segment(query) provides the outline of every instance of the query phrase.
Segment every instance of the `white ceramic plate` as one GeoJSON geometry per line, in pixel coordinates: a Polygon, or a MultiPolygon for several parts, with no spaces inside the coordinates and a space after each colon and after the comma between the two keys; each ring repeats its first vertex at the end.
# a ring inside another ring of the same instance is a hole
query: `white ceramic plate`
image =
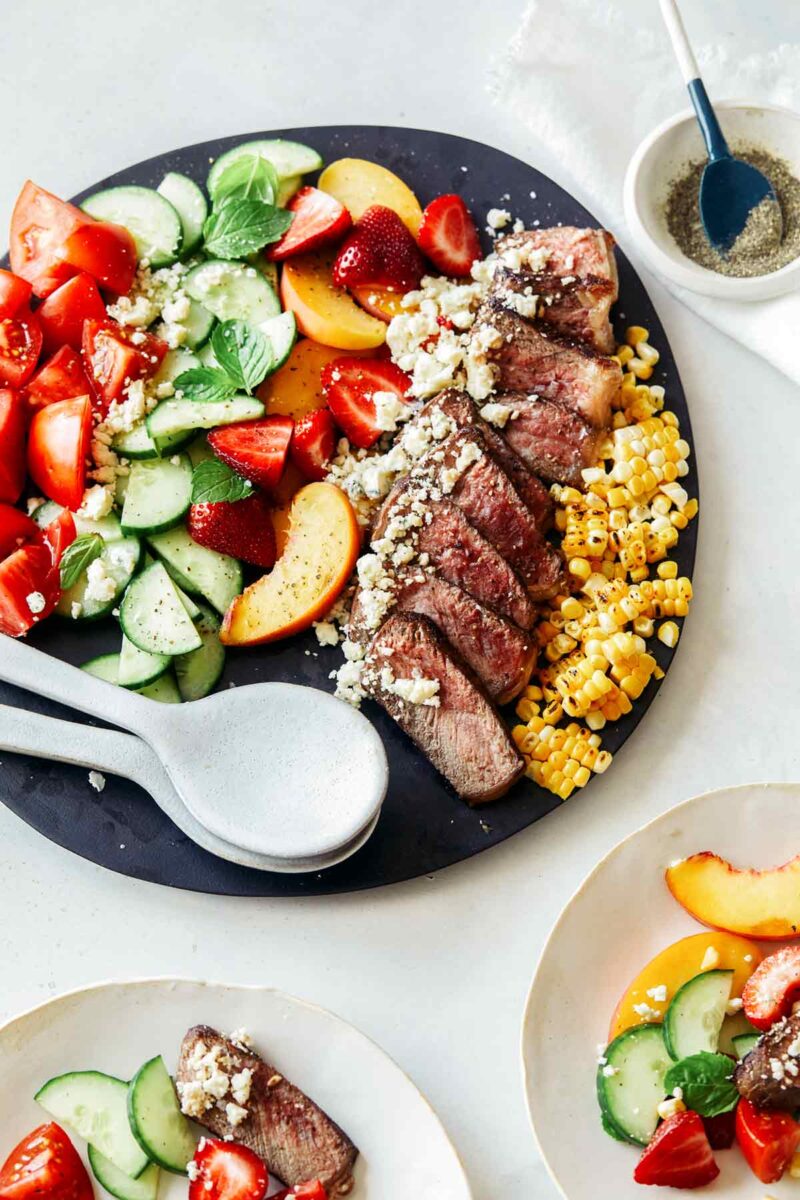
{"type": "MultiPolygon", "coordinates": [[[[245,1027],[254,1037],[255,1046],[341,1125],[360,1149],[353,1200],[464,1200],[470,1200],[470,1189],[457,1155],[436,1115],[410,1080],[372,1041],[335,1015],[274,989],[165,979],[99,984],[59,997],[14,1019],[0,1029],[0,1061],[2,1068],[0,1099],[1,1161],[25,1133],[49,1118],[33,1101],[33,1093],[47,1079],[67,1070],[96,1068],[128,1079],[146,1059],[160,1052],[172,1071],[183,1034],[192,1024],[207,1023],[226,1032],[245,1027]]],[[[163,1173],[158,1200],[186,1200],[187,1180],[163,1173]]],[[[85,1146],[76,1138],[75,1142],[83,1155],[85,1146]]],[[[106,1195],[97,1184],[96,1197],[106,1195]]]]}
{"type": "MultiPolygon", "coordinates": [[[[742,867],[768,867],[781,864],[800,850],[800,784],[756,784],[714,791],[681,804],[624,840],[593,870],[564,909],[547,942],[533,980],[525,1012],[522,1035],[524,1084],[530,1118],[545,1163],[556,1185],[568,1200],[644,1200],[651,1194],[675,1195],[673,1190],[645,1188],[632,1182],[638,1148],[616,1142],[602,1132],[595,1092],[597,1044],[605,1043],[612,1013],[624,989],[652,956],[675,940],[704,929],[674,901],[664,882],[664,869],[673,859],[712,849],[742,867]]],[[[797,1195],[797,1182],[790,1179],[766,1187],[758,1183],[735,1148],[715,1153],[722,1172],[715,1183],[697,1194],[726,1198],[797,1195]]]]}

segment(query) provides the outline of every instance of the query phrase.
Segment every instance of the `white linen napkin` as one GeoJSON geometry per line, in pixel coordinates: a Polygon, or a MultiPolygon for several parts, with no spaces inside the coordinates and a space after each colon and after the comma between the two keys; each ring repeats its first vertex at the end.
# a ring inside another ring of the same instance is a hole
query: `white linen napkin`
{"type": "MultiPolygon", "coordinates": [[[[586,198],[587,204],[612,231],[625,229],[621,188],[629,159],[641,140],[660,122],[689,103],[657,4],[619,0],[530,0],[519,28],[502,59],[493,66],[488,86],[496,102],[522,120],[551,151],[586,198]]],[[[688,307],[722,331],[768,360],[800,384],[800,358],[796,352],[800,327],[800,290],[769,301],[739,303],[703,297],[667,283],[669,290],[688,307]]],[[[712,98],[752,98],[800,109],[800,42],[735,59],[722,45],[696,47],[698,60],[712,98]]]]}

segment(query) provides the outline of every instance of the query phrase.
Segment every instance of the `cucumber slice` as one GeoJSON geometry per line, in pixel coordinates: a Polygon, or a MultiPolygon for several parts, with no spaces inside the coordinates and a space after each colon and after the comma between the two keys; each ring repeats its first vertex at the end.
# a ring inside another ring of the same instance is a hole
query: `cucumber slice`
{"type": "Polygon", "coordinates": [[[153,381],[156,385],[160,383],[171,382],[185,371],[200,366],[200,359],[188,349],[176,348],[167,352],[153,381]]]}
{"type": "Polygon", "coordinates": [[[202,365],[215,368],[219,367],[218,361],[214,353],[210,343],[207,343],[198,350],[198,357],[202,365]]]}
{"type": "Polygon", "coordinates": [[[597,1095],[604,1120],[626,1140],[641,1145],[647,1145],[659,1121],[657,1109],[665,1096],[665,1075],[672,1063],[665,1044],[661,1024],[643,1024],[626,1030],[611,1043],[604,1055],[611,1073],[604,1073],[605,1065],[599,1067],[597,1074],[597,1095]]]}
{"type": "Polygon", "coordinates": [[[297,175],[279,179],[279,187],[275,202],[280,207],[285,207],[302,185],[303,181],[301,175],[297,175]]]}
{"type": "MultiPolygon", "coordinates": [[[[130,460],[146,460],[163,456],[167,457],[183,448],[193,437],[193,431],[182,432],[159,440],[158,446],[147,432],[146,420],[141,420],[132,430],[115,435],[111,446],[117,454],[130,460]]],[[[128,484],[128,476],[119,476],[118,479],[124,478],[128,484]]],[[[127,491],[127,485],[121,499],[124,505],[124,495],[127,491]]]]}
{"type": "Polygon", "coordinates": [[[94,1070],[68,1073],[51,1079],[33,1097],[55,1120],[68,1126],[92,1145],[121,1171],[133,1178],[138,1178],[149,1164],[149,1158],[131,1134],[127,1111],[128,1084],[122,1080],[94,1070]]]}
{"type": "Polygon", "coordinates": [[[195,1155],[196,1140],[189,1122],[180,1110],[173,1082],[160,1055],[144,1064],[137,1073],[129,1086],[127,1102],[130,1126],[134,1136],[151,1161],[175,1174],[186,1174],[187,1165],[195,1155]]]}
{"type": "Polygon", "coordinates": [[[181,698],[172,672],[170,670],[146,688],[140,690],[139,694],[161,703],[181,703],[181,698]]]}
{"type": "Polygon", "coordinates": [[[732,1056],[736,1056],[735,1039],[744,1036],[759,1036],[758,1032],[750,1023],[743,1011],[725,1017],[721,1028],[716,1051],[732,1056]]]}
{"type": "Polygon", "coordinates": [[[197,402],[181,399],[170,399],[162,401],[147,417],[147,427],[149,435],[156,440],[189,430],[208,429],[223,425],[260,418],[264,415],[264,405],[254,397],[237,394],[228,400],[215,402],[197,402]]]}
{"type": "MultiPolygon", "coordinates": [[[[81,669],[94,676],[115,685],[119,683],[119,670],[120,654],[114,653],[109,653],[90,660],[81,665],[81,669]]],[[[181,699],[173,676],[169,671],[151,684],[140,689],[135,689],[138,694],[150,699],[167,703],[180,703],[181,699]]]]}
{"type": "Polygon", "coordinates": [[[119,224],[128,229],[134,238],[139,259],[147,259],[153,268],[170,265],[176,261],[181,250],[182,230],[179,214],[168,200],[153,189],[130,184],[100,191],[87,198],[82,205],[83,210],[99,220],[119,224]]]}
{"type": "Polygon", "coordinates": [[[198,349],[206,344],[216,323],[216,319],[212,313],[197,301],[190,299],[190,309],[188,317],[181,323],[187,329],[186,346],[192,350],[198,349]]]}
{"type": "Polygon", "coordinates": [[[280,302],[274,290],[266,279],[253,266],[224,260],[211,260],[197,266],[188,272],[184,282],[184,289],[191,299],[201,304],[220,321],[237,318],[256,325],[281,312],[280,302]]]}
{"type": "Polygon", "coordinates": [[[740,1060],[744,1059],[755,1047],[758,1043],[760,1039],[759,1034],[755,1033],[749,1033],[736,1036],[732,1040],[734,1055],[740,1060]]]}
{"type": "Polygon", "coordinates": [[[248,257],[247,262],[257,270],[262,275],[277,294],[279,293],[279,271],[277,263],[273,262],[267,258],[264,251],[259,251],[248,257]]]}
{"type": "Polygon", "coordinates": [[[120,612],[120,621],[124,634],[139,648],[154,654],[176,655],[186,653],[199,647],[203,643],[162,563],[154,563],[134,579],[126,590],[120,612]]]}
{"type": "Polygon", "coordinates": [[[193,701],[204,697],[213,691],[223,672],[225,663],[225,651],[219,639],[220,621],[216,614],[204,606],[195,624],[204,644],[198,649],[186,655],[180,656],[174,660],[175,674],[179,691],[184,701],[193,701]]]}
{"type": "MultiPolygon", "coordinates": [[[[101,518],[93,519],[74,512],[73,517],[78,535],[90,533],[99,533],[106,542],[118,542],[124,540],[126,536],[116,514],[112,512],[101,518]]],[[[47,500],[33,512],[33,519],[40,528],[44,528],[63,512],[64,508],[55,502],[47,500]]]]}
{"type": "Polygon", "coordinates": [[[209,444],[205,435],[202,434],[194,438],[187,448],[187,452],[194,468],[200,463],[215,458],[214,452],[209,444]]]}
{"type": "Polygon", "coordinates": [[[139,1177],[134,1179],[118,1169],[111,1161],[90,1145],[88,1149],[88,1160],[94,1176],[104,1189],[118,1200],[157,1200],[159,1177],[159,1167],[154,1163],[149,1164],[139,1177]]]}
{"type": "Polygon", "coordinates": [[[268,336],[273,350],[273,362],[269,372],[275,371],[286,362],[296,341],[297,331],[296,319],[293,312],[287,311],[278,316],[270,318],[259,325],[261,332],[268,336]]]}
{"type": "Polygon", "coordinates": [[[145,687],[154,682],[166,672],[172,660],[168,655],[148,653],[136,646],[123,634],[116,681],[120,686],[134,690],[145,687]]]}
{"type": "Polygon", "coordinates": [[[208,214],[208,206],[203,192],[193,180],[182,174],[170,171],[159,184],[157,191],[171,204],[178,214],[182,231],[181,256],[185,258],[189,255],[201,244],[203,236],[203,226],[208,214]]]}
{"type": "Polygon", "coordinates": [[[180,587],[193,594],[198,594],[206,599],[217,612],[224,615],[233,599],[242,592],[243,582],[241,565],[236,559],[201,546],[192,539],[185,528],[179,526],[167,532],[148,537],[148,544],[156,555],[165,565],[180,587]]]}
{"type": "Polygon", "coordinates": [[[160,532],[170,528],[180,522],[190,508],[192,489],[192,465],[188,456],[183,454],[167,458],[134,461],[130,468],[129,483],[121,516],[122,526],[126,533],[141,533],[160,532]]]}
{"type": "Polygon", "coordinates": [[[119,667],[120,653],[108,653],[96,657],[82,664],[81,669],[92,675],[105,681],[117,685],[119,681],[119,667]]]}
{"type": "MultiPolygon", "coordinates": [[[[136,536],[106,541],[102,552],[96,561],[102,565],[96,569],[92,563],[71,587],[62,593],[56,608],[57,614],[79,621],[92,621],[107,615],[115,608],[138,567],[141,554],[141,543],[136,536]],[[102,583],[96,583],[96,572],[101,574],[102,583]],[[76,614],[73,618],[73,605],[80,605],[74,610],[76,614]]],[[[102,522],[97,522],[98,529],[108,518],[104,518],[102,522]]]]}
{"type": "Polygon", "coordinates": [[[670,1054],[676,1060],[704,1051],[711,1052],[716,1051],[733,980],[733,970],[709,970],[692,978],[679,989],[668,1006],[664,1019],[664,1040],[670,1054]]]}
{"type": "Polygon", "coordinates": [[[223,154],[215,161],[209,172],[207,183],[209,193],[213,199],[217,179],[230,164],[243,155],[258,155],[268,160],[274,167],[281,180],[319,170],[323,165],[321,156],[313,149],[300,143],[283,139],[266,139],[242,143],[223,154]]]}

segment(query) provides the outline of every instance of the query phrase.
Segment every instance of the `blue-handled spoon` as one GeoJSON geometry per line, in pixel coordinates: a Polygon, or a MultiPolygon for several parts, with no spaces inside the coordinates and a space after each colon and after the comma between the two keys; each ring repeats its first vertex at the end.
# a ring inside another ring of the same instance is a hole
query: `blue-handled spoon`
{"type": "Polygon", "coordinates": [[[699,195],[700,216],[707,237],[713,248],[726,255],[745,228],[752,211],[766,200],[774,205],[773,218],[764,222],[764,252],[780,242],[782,235],[782,213],[772,183],[762,172],[732,154],[707,93],[675,0],[660,0],[661,9],[679,65],[688,89],[709,156],[701,180],[699,195]]]}

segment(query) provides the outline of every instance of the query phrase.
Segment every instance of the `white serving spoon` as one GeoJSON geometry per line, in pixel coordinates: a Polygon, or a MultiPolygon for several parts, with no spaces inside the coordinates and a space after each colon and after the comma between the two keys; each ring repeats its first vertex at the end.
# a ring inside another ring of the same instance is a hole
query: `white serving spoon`
{"type": "Polygon", "coordinates": [[[276,859],[315,859],[342,849],[362,833],[380,809],[388,784],[388,764],[381,740],[368,720],[350,706],[319,690],[285,683],[266,683],[237,687],[185,705],[161,705],[92,676],[5,634],[0,640],[0,679],[97,717],[137,734],[153,748],[190,813],[206,828],[225,841],[276,859]]]}
{"type": "Polygon", "coordinates": [[[139,738],[119,731],[92,727],[0,704],[0,750],[13,752],[94,769],[127,778],[142,786],[181,832],[197,845],[217,857],[252,869],[287,874],[299,874],[326,869],[353,855],[370,837],[378,821],[379,813],[353,841],[332,854],[311,859],[276,859],[241,848],[219,838],[198,822],[186,808],[153,750],[139,738]]]}

